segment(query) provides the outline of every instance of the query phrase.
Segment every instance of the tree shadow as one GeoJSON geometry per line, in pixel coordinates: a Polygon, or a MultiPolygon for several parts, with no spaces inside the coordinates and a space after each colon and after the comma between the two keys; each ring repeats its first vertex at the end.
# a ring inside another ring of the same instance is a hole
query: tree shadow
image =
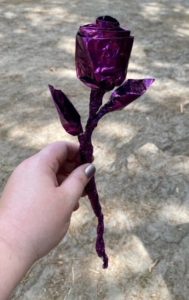
{"type": "MultiPolygon", "coordinates": [[[[99,169],[97,181],[105,212],[110,217],[120,206],[127,215],[127,208],[141,220],[132,230],[115,228],[113,234],[107,227],[107,242],[112,253],[121,246],[122,237],[129,240],[129,233],[138,236],[152,259],[161,258],[162,262],[157,265],[157,272],[162,275],[172,296],[178,299],[187,299],[187,267],[179,269],[179,265],[187,264],[188,254],[181,251],[186,256],[179,260],[175,255],[180,250],[180,243],[187,243],[188,222],[178,225],[164,221],[158,216],[155,223],[156,214],[151,220],[152,211],[156,212],[170,201],[173,204],[183,200],[187,190],[187,171],[183,168],[167,173],[167,167],[178,163],[181,155],[185,160],[188,155],[188,110],[182,110],[180,105],[187,103],[188,79],[188,11],[189,5],[187,0],[173,1],[164,0],[156,2],[148,0],[142,1],[97,1],[93,3],[75,0],[71,1],[27,1],[16,0],[7,2],[3,0],[0,5],[1,13],[1,31],[0,38],[2,58],[1,63],[0,126],[0,154],[1,183],[4,184],[9,174],[20,161],[36,152],[44,144],[61,136],[52,125],[57,123],[57,116],[48,91],[47,85],[51,83],[61,88],[66,92],[80,112],[85,123],[88,112],[88,102],[89,90],[77,81],[74,69],[74,51],[75,35],[79,24],[91,22],[95,16],[106,14],[113,15],[119,19],[121,24],[128,24],[135,36],[135,42],[130,63],[128,77],[140,78],[149,75],[157,78],[157,82],[145,97],[133,104],[126,110],[106,116],[94,135],[94,143],[97,153],[96,159],[99,169]],[[149,143],[155,145],[157,152],[154,158],[154,165],[150,160],[150,152],[144,153],[145,166],[138,161],[142,159],[141,148],[149,143]],[[107,155],[107,164],[100,161],[100,155],[104,150],[104,161],[107,155]],[[170,236],[179,238],[176,242],[165,239],[170,236]],[[114,134],[113,125],[118,127],[118,134],[114,134]],[[154,169],[154,173],[147,163],[149,159],[154,169]],[[181,282],[183,278],[183,287],[178,287],[176,282],[181,282]],[[153,241],[153,232],[160,235],[153,241]],[[129,127],[134,133],[127,133],[129,127]],[[183,296],[177,294],[183,289],[183,296]],[[114,160],[109,161],[111,153],[114,160]],[[166,157],[159,157],[159,152],[166,157]],[[42,135],[46,136],[41,143],[42,135]],[[179,186],[180,194],[176,193],[179,186]],[[102,131],[106,127],[110,130],[102,131]],[[138,166],[135,171],[135,162],[138,166]],[[35,142],[30,143],[36,137],[35,142]]],[[[88,252],[94,258],[95,220],[91,220],[91,213],[89,207],[86,212],[90,217],[76,233],[78,239],[70,238],[40,263],[33,279],[37,282],[41,268],[63,252],[67,266],[54,265],[50,278],[54,276],[58,283],[46,281],[48,291],[59,289],[65,297],[68,292],[68,285],[73,286],[70,270],[73,264],[70,255],[74,246],[77,260],[74,265],[81,270],[80,262],[85,263],[83,276],[77,278],[77,290],[82,299],[91,299],[90,290],[93,280],[98,284],[107,282],[101,273],[99,278],[87,276],[91,258],[81,259],[88,252]],[[82,295],[87,281],[90,288],[82,295]],[[67,277],[68,281],[63,285],[63,278],[67,277]]],[[[20,290],[20,297],[30,288],[32,280],[20,290]]],[[[106,288],[101,287],[100,293],[96,297],[104,300],[106,288]]],[[[131,284],[127,277],[126,283],[131,284]]],[[[62,137],[66,136],[62,130],[62,137]]],[[[126,288],[122,287],[124,293],[126,288]]]]}

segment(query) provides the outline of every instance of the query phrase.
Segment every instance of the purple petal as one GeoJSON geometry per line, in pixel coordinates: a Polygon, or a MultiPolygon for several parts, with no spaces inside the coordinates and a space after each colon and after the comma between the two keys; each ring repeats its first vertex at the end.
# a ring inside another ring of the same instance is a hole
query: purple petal
{"type": "Polygon", "coordinates": [[[79,30],[79,34],[83,37],[103,38],[114,38],[130,36],[130,31],[127,29],[125,29],[121,28],[119,22],[115,19],[110,16],[101,16],[96,19],[96,23],[83,25],[84,26],[80,26],[79,30]]]}
{"type": "Polygon", "coordinates": [[[125,82],[125,83],[113,92],[110,98],[110,101],[104,106],[106,106],[106,110],[111,111],[120,110],[144,94],[153,83],[155,79],[150,78],[148,79],[142,79],[138,80],[130,79],[126,81],[125,82]]]}
{"type": "Polygon", "coordinates": [[[65,130],[70,134],[75,136],[78,135],[83,132],[79,114],[73,105],[64,93],[60,90],[55,89],[53,86],[49,85],[49,87],[52,97],[54,103],[58,112],[61,123],[65,130]]]}
{"type": "Polygon", "coordinates": [[[110,16],[101,16],[96,19],[96,23],[99,27],[106,28],[112,28],[119,27],[120,24],[119,23],[116,19],[110,16]]]}

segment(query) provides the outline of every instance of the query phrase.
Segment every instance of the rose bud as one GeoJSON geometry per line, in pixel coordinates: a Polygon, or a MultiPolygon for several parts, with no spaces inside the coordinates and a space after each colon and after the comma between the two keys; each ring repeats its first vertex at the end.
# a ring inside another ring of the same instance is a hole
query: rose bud
{"type": "Polygon", "coordinates": [[[76,53],[75,55],[77,75],[80,80],[92,89],[96,88],[100,88],[106,91],[112,90],[116,86],[120,86],[126,78],[128,64],[132,48],[134,37],[130,35],[130,31],[119,26],[119,22],[115,19],[109,16],[97,17],[96,24],[88,24],[80,27],[76,37],[76,53]]]}

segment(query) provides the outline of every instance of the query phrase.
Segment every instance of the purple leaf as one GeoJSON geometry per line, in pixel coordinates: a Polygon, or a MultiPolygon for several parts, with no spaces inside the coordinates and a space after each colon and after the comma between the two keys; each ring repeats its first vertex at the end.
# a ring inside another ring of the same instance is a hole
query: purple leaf
{"type": "Polygon", "coordinates": [[[92,88],[100,88],[106,91],[111,90],[116,86],[121,85],[125,79],[127,73],[127,69],[132,48],[134,37],[130,35],[130,31],[119,26],[119,22],[115,19],[109,16],[105,16],[101,17],[98,17],[95,24],[89,24],[80,27],[76,37],[76,53],[75,57],[77,74],[78,78],[88,86],[92,88]]]}
{"type": "Polygon", "coordinates": [[[132,79],[125,81],[125,83],[114,91],[111,96],[109,102],[106,103],[103,109],[104,113],[106,110],[106,113],[112,111],[120,110],[144,94],[153,83],[156,80],[154,79],[148,78],[150,79],[142,79],[138,80],[132,79]]]}
{"type": "Polygon", "coordinates": [[[65,130],[71,135],[76,136],[83,132],[79,114],[73,105],[64,93],[60,90],[55,89],[53,86],[49,85],[49,87],[52,97],[54,103],[58,112],[61,123],[65,130]]]}

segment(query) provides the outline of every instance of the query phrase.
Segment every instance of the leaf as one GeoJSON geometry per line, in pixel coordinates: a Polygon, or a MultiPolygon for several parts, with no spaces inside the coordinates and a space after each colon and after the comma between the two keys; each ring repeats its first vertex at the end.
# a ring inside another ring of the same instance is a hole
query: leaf
{"type": "Polygon", "coordinates": [[[55,89],[53,86],[49,85],[49,87],[53,101],[55,105],[58,112],[61,123],[65,130],[71,135],[76,136],[83,132],[82,126],[81,124],[80,115],[77,111],[76,109],[71,102],[64,93],[60,90],[55,89]]]}
{"type": "Polygon", "coordinates": [[[141,79],[137,80],[133,79],[130,79],[124,82],[124,84],[122,85],[113,92],[108,103],[104,105],[104,109],[108,112],[122,109],[141,96],[145,93],[155,80],[150,78],[148,79],[141,79]]]}

